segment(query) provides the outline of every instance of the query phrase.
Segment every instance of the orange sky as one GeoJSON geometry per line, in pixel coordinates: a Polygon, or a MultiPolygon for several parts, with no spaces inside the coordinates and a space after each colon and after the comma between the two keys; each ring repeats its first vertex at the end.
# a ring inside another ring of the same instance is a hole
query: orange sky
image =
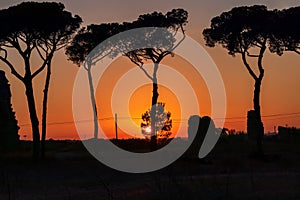
{"type": "MultiPolygon", "coordinates": [[[[99,82],[96,94],[97,98],[97,103],[99,106],[99,115],[105,117],[113,117],[114,113],[111,108],[111,103],[113,96],[114,88],[121,77],[123,75],[131,69],[135,68],[135,66],[131,64],[127,58],[122,57],[112,63],[102,76],[103,77],[99,82]]],[[[202,78],[193,67],[186,61],[177,55],[176,57],[166,57],[160,66],[158,73],[158,84],[160,80],[165,78],[170,74],[164,73],[162,68],[166,66],[170,66],[184,76],[190,83],[199,101],[200,110],[201,116],[210,115],[210,95],[202,78]]],[[[141,132],[138,127],[142,120],[134,118],[141,118],[142,113],[149,109],[151,104],[152,90],[152,86],[151,83],[145,85],[139,85],[137,89],[131,94],[129,101],[129,112],[138,129],[133,135],[137,135],[141,132]]],[[[176,133],[180,122],[181,121],[187,122],[187,118],[182,118],[181,114],[182,110],[182,105],[180,105],[179,95],[174,92],[170,86],[159,85],[159,95],[158,102],[162,102],[166,103],[166,110],[171,112],[174,123],[173,132],[176,133]]],[[[112,136],[115,135],[110,133],[115,131],[111,129],[114,122],[105,120],[106,121],[100,121],[100,125],[105,127],[104,131],[112,136]]],[[[121,99],[116,103],[127,105],[126,100],[122,98],[122,94],[116,94],[116,98],[121,99]]],[[[123,119],[119,119],[120,127],[128,125],[130,119],[123,119]]],[[[147,79],[141,70],[138,70],[137,75],[147,79]]],[[[116,111],[121,117],[125,115],[121,111],[116,108],[116,111]]],[[[153,64],[149,62],[149,66],[144,68],[150,71],[153,64]]],[[[177,136],[186,136],[184,132],[177,136]]],[[[195,112],[192,114],[200,114],[195,112]]]]}
{"type": "MultiPolygon", "coordinates": [[[[140,3],[135,2],[130,9],[120,1],[112,1],[106,2],[88,0],[83,2],[75,0],[76,1],[63,1],[69,11],[81,16],[86,24],[94,22],[125,21],[134,20],[140,14],[158,10],[164,12],[172,8],[183,7],[189,12],[189,23],[187,27],[187,34],[201,44],[203,44],[201,33],[204,27],[208,26],[211,18],[235,6],[246,5],[251,5],[258,2],[265,3],[271,8],[280,8],[298,5],[293,1],[244,1],[231,1],[221,4],[217,1],[174,1],[167,3],[157,1],[140,3]]],[[[296,87],[300,85],[299,72],[300,57],[292,53],[286,53],[281,57],[267,53],[264,59],[265,75],[263,82],[261,97],[262,116],[300,112],[300,95],[296,87]]],[[[212,49],[205,47],[220,71],[225,85],[227,100],[227,119],[224,126],[232,129],[241,130],[246,130],[246,113],[252,106],[253,87],[254,82],[242,64],[240,56],[230,57],[225,50],[220,47],[212,49]]],[[[48,131],[48,138],[63,139],[79,139],[72,118],[72,88],[78,68],[68,61],[62,50],[55,55],[53,62],[53,71],[49,96],[48,131]]],[[[113,86],[123,73],[136,67],[125,58],[120,58],[111,65],[97,88],[97,102],[99,106],[99,118],[113,116],[109,106],[113,86]],[[109,75],[114,72],[114,76],[109,75]]],[[[194,76],[193,69],[185,60],[176,56],[176,58],[166,58],[162,63],[180,71],[189,81],[196,92],[200,107],[201,116],[210,114],[210,97],[206,86],[200,75],[194,76]]],[[[13,107],[21,128],[20,132],[21,138],[31,138],[31,131],[24,89],[23,85],[10,74],[6,67],[1,62],[0,69],[5,70],[11,85],[13,107]]],[[[140,117],[141,113],[146,111],[150,104],[151,88],[149,85],[140,88],[133,93],[129,103],[130,113],[133,117],[140,117]]],[[[266,132],[273,131],[273,127],[279,125],[300,126],[300,115],[291,115],[289,116],[263,117],[266,132]]],[[[180,115],[178,100],[174,94],[166,88],[159,87],[159,101],[165,101],[167,110],[172,112],[172,118],[177,119],[180,115]]],[[[43,84],[45,74],[41,73],[34,81],[37,110],[40,117],[43,84]]],[[[110,137],[114,135],[114,124],[111,119],[100,123],[110,137]]],[[[16,64],[20,63],[20,58],[13,53],[9,56],[16,64]]],[[[0,6],[5,7],[12,5],[13,0],[9,2],[2,1],[0,6]]],[[[38,63],[35,57],[32,63],[38,63]]],[[[141,71],[141,75],[146,78],[141,71]]]]}

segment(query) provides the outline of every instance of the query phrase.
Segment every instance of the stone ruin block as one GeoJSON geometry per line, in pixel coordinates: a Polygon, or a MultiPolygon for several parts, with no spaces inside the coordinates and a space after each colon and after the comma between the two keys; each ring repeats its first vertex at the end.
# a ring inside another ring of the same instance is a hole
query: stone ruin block
{"type": "Polygon", "coordinates": [[[249,110],[247,114],[247,132],[250,138],[255,139],[259,136],[261,136],[257,134],[265,132],[264,131],[264,128],[262,123],[259,119],[254,110],[249,110]]]}

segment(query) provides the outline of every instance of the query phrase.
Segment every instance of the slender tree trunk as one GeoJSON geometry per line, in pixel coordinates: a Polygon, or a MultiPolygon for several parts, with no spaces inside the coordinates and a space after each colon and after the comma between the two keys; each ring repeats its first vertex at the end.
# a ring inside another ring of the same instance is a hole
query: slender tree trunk
{"type": "Polygon", "coordinates": [[[264,71],[262,61],[263,63],[263,59],[264,53],[266,49],[266,44],[267,40],[265,40],[261,47],[258,59],[258,66],[260,74],[259,75],[255,80],[255,86],[253,104],[254,102],[254,110],[256,114],[258,126],[258,128],[256,136],[257,149],[258,153],[259,156],[263,156],[264,152],[263,151],[263,142],[264,132],[264,128],[261,117],[260,100],[260,96],[261,86],[264,75],[264,71]]]}
{"type": "Polygon", "coordinates": [[[33,88],[32,84],[32,80],[31,78],[27,78],[24,83],[25,84],[28,107],[30,115],[31,124],[32,128],[33,142],[33,158],[37,160],[39,156],[40,150],[40,138],[39,125],[39,121],[37,115],[35,103],[33,88]]]}
{"type": "Polygon", "coordinates": [[[264,76],[263,62],[263,58],[265,51],[267,47],[266,46],[267,40],[265,39],[261,46],[260,51],[258,57],[257,63],[259,71],[259,76],[257,76],[251,68],[246,59],[246,51],[242,52],[242,59],[245,66],[249,73],[255,81],[254,95],[253,99],[253,103],[255,116],[253,120],[255,120],[255,128],[254,132],[256,139],[257,152],[261,157],[263,154],[263,147],[262,149],[263,143],[264,129],[263,124],[261,118],[260,99],[260,95],[262,80],[264,76]]]}
{"type": "Polygon", "coordinates": [[[257,122],[258,123],[257,125],[258,127],[256,135],[256,140],[257,150],[259,155],[263,155],[263,146],[262,148],[263,143],[264,129],[261,117],[260,100],[261,83],[262,83],[263,74],[257,79],[256,79],[255,83],[254,96],[253,100],[254,106],[254,110],[256,114],[257,122]]]}
{"type": "Polygon", "coordinates": [[[45,156],[45,143],[46,139],[47,125],[47,111],[48,99],[48,95],[51,77],[51,58],[50,58],[47,64],[46,80],[45,81],[43,100],[42,117],[42,131],[41,148],[41,155],[43,159],[45,156]]]}
{"type": "Polygon", "coordinates": [[[98,124],[97,107],[95,97],[94,91],[93,82],[91,71],[91,65],[92,64],[88,63],[89,66],[87,68],[88,77],[90,90],[90,94],[92,107],[93,114],[94,126],[94,139],[98,139],[98,124]]]}
{"type": "Polygon", "coordinates": [[[151,122],[151,142],[150,140],[151,146],[151,150],[155,150],[157,147],[157,135],[156,125],[157,121],[156,116],[156,108],[159,94],[158,91],[157,74],[158,67],[159,63],[154,63],[153,79],[152,86],[153,84],[152,105],[150,114],[151,122]]]}

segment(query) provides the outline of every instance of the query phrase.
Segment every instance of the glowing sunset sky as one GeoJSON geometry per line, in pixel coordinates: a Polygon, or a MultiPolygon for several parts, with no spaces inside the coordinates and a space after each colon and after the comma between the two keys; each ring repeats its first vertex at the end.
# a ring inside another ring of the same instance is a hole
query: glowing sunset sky
{"type": "MultiPolygon", "coordinates": [[[[209,26],[212,18],[236,6],[260,4],[265,4],[270,9],[280,9],[295,6],[299,6],[299,2],[291,0],[281,1],[282,0],[265,1],[243,0],[233,1],[235,0],[221,1],[217,0],[183,1],[176,0],[172,1],[138,1],[130,0],[126,1],[78,0],[62,0],[67,10],[82,17],[84,24],[114,22],[133,21],[141,14],[150,13],[154,11],[160,11],[164,13],[174,8],[183,8],[189,12],[188,24],[185,29],[187,35],[203,45],[217,66],[222,76],[226,90],[227,102],[227,111],[225,127],[238,130],[246,130],[246,113],[253,107],[252,103],[254,82],[243,65],[239,54],[234,58],[227,54],[226,50],[220,47],[214,48],[205,47],[202,35],[203,29],[209,26]]],[[[300,112],[300,94],[298,90],[300,83],[300,67],[300,56],[293,53],[285,53],[281,57],[274,54],[266,53],[264,60],[265,76],[262,83],[261,102],[262,110],[263,120],[266,132],[273,132],[274,126],[285,125],[300,127],[300,115],[279,115],[300,112]],[[278,115],[273,117],[269,115],[278,115]]],[[[49,96],[48,111],[48,133],[47,138],[64,139],[79,139],[73,122],[72,109],[72,90],[78,67],[70,63],[62,50],[57,52],[52,63],[52,77],[49,96]]],[[[120,68],[119,74],[113,76],[109,75],[105,76],[107,80],[101,80],[96,92],[97,101],[99,108],[99,118],[113,117],[113,113],[109,109],[111,93],[113,86],[121,75],[125,72],[135,67],[127,58],[119,58],[108,68],[116,72],[116,68],[120,68]]],[[[20,131],[21,139],[26,135],[31,139],[31,131],[24,87],[19,80],[12,76],[6,66],[1,62],[0,69],[5,71],[11,85],[13,106],[18,122],[21,127],[20,131]]],[[[188,74],[189,70],[180,70],[180,68],[192,68],[187,61],[175,55],[175,58],[168,57],[162,63],[180,71],[188,78],[192,85],[199,101],[201,116],[210,115],[210,97],[206,86],[201,76],[188,74]]],[[[129,109],[132,118],[139,117],[147,110],[151,101],[151,86],[145,85],[134,92],[130,100],[129,109]]],[[[171,111],[174,119],[180,118],[180,111],[176,94],[164,87],[159,87],[159,101],[166,102],[167,110],[171,111]]],[[[36,103],[39,116],[41,116],[42,100],[45,73],[41,73],[34,81],[36,103]]],[[[99,122],[108,133],[108,136],[113,137],[114,133],[114,124],[113,119],[99,122]]],[[[5,8],[23,1],[6,0],[0,2],[0,7],[5,8]]],[[[17,65],[20,61],[20,57],[11,53],[10,57],[17,65]]],[[[140,76],[148,79],[141,71],[140,76]]],[[[142,121],[134,121],[137,125],[142,121]]],[[[31,63],[36,63],[35,58],[31,63]]],[[[178,128],[174,123],[174,129],[178,128]]]]}

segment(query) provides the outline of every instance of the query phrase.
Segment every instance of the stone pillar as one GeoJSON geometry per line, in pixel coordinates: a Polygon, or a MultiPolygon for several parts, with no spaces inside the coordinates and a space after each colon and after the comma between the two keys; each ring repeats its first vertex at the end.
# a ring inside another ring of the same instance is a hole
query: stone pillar
{"type": "Polygon", "coordinates": [[[256,150],[253,151],[255,151],[260,155],[264,154],[263,153],[263,149],[262,147],[264,132],[264,127],[262,123],[254,110],[249,110],[247,116],[247,132],[249,137],[252,141],[256,141],[256,150]]]}
{"type": "Polygon", "coordinates": [[[5,72],[0,70],[0,149],[3,149],[12,148],[16,145],[19,140],[18,129],[19,131],[19,126],[17,125],[17,121],[15,116],[15,112],[13,112],[11,101],[11,95],[10,86],[6,77],[5,76],[5,72]]]}
{"type": "Polygon", "coordinates": [[[255,139],[258,137],[262,137],[261,135],[257,135],[263,133],[264,128],[263,125],[258,118],[254,110],[249,110],[247,116],[247,132],[250,138],[255,139]]]}
{"type": "Polygon", "coordinates": [[[188,123],[188,139],[192,142],[190,146],[186,152],[186,156],[192,158],[198,158],[198,155],[202,146],[205,137],[209,134],[211,138],[214,135],[215,131],[215,127],[214,122],[211,118],[207,116],[201,117],[197,115],[194,115],[189,118],[188,123]],[[210,124],[213,128],[213,130],[209,130],[210,124]],[[191,141],[192,139],[193,137],[193,141],[191,141]]]}
{"type": "Polygon", "coordinates": [[[258,128],[258,124],[256,115],[254,110],[249,110],[247,114],[247,131],[248,135],[251,139],[255,139],[256,137],[257,132],[258,128]]]}
{"type": "Polygon", "coordinates": [[[192,142],[190,146],[186,152],[186,156],[190,158],[198,158],[198,154],[202,144],[202,142],[200,138],[200,134],[201,134],[199,130],[200,128],[200,123],[201,117],[197,115],[194,115],[190,117],[188,121],[188,140],[192,142]]]}

